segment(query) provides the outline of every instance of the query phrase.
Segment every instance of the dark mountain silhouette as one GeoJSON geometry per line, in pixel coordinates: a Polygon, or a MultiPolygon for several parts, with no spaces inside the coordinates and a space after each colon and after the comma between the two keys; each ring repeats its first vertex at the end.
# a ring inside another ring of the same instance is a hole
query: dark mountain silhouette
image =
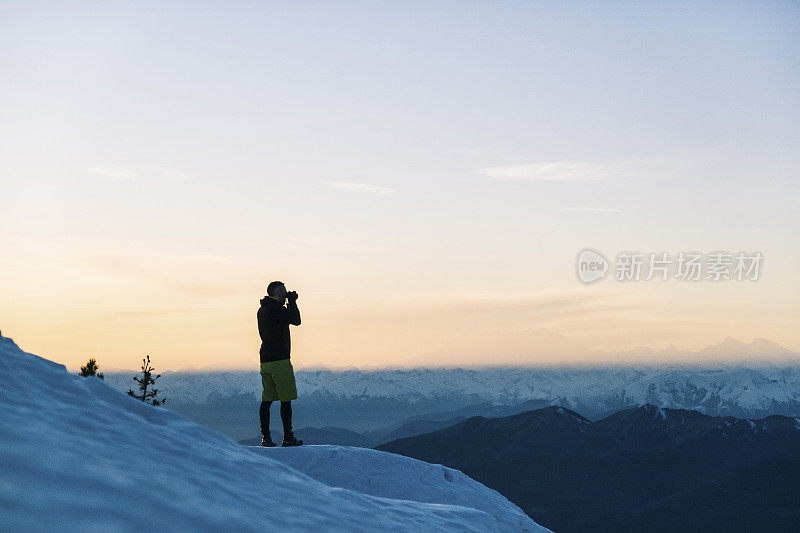
{"type": "Polygon", "coordinates": [[[457,424],[468,418],[463,416],[456,416],[452,418],[441,420],[414,420],[387,428],[365,433],[374,443],[373,446],[388,441],[428,433],[457,424]]]}
{"type": "Polygon", "coordinates": [[[377,430],[365,432],[364,435],[375,445],[397,439],[431,432],[454,425],[470,417],[480,416],[488,418],[495,418],[507,416],[547,406],[548,402],[541,400],[530,400],[517,405],[496,405],[486,402],[466,406],[456,410],[429,413],[409,417],[398,423],[377,430]]]}
{"type": "Polygon", "coordinates": [[[400,425],[417,421],[442,421],[451,420],[455,418],[467,418],[477,416],[482,416],[488,418],[495,418],[514,415],[520,413],[549,406],[550,402],[546,400],[535,399],[516,404],[496,404],[488,402],[483,402],[467,405],[461,408],[454,410],[432,412],[408,417],[394,427],[399,427],[400,425]]]}
{"type": "Polygon", "coordinates": [[[376,448],[459,469],[504,494],[545,526],[558,531],[651,531],[658,529],[720,531],[747,531],[753,520],[741,518],[768,512],[771,530],[800,528],[797,511],[785,511],[787,500],[799,509],[797,469],[800,465],[800,420],[776,415],[756,420],[706,416],[696,411],[664,409],[649,405],[619,412],[595,422],[563,407],[550,407],[496,419],[474,417],[439,431],[384,443],[376,448]],[[729,485],[752,480],[754,495],[745,488],[729,485]]]}
{"type": "MultiPolygon", "coordinates": [[[[483,403],[467,406],[457,410],[430,413],[408,417],[398,422],[379,429],[369,431],[359,432],[340,427],[328,426],[322,428],[312,427],[303,428],[297,431],[309,432],[309,440],[303,439],[310,444],[329,444],[368,447],[373,447],[382,443],[401,438],[432,432],[458,423],[472,416],[499,417],[514,414],[547,405],[547,402],[540,400],[530,400],[518,405],[495,405],[488,403],[483,403]]],[[[238,442],[247,445],[259,444],[261,440],[261,435],[243,439],[239,438],[238,442]]],[[[252,426],[252,419],[248,425],[252,426]]]]}
{"type": "Polygon", "coordinates": [[[692,516],[692,526],[698,531],[796,531],[800,520],[800,462],[783,459],[771,459],[749,467],[737,470],[731,475],[697,486],[691,487],[639,509],[632,509],[622,529],[628,531],[675,532],[675,517],[692,516]]]}

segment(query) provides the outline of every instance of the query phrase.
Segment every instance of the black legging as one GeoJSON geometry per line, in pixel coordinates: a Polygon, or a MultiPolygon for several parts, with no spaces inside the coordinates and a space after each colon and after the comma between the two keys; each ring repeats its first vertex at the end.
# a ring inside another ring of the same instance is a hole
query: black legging
{"type": "MultiPolygon", "coordinates": [[[[282,401],[280,404],[280,414],[283,425],[284,438],[288,435],[292,433],[292,414],[291,401],[282,401]]],[[[269,436],[270,408],[272,401],[261,401],[259,412],[262,435],[269,436]]]]}

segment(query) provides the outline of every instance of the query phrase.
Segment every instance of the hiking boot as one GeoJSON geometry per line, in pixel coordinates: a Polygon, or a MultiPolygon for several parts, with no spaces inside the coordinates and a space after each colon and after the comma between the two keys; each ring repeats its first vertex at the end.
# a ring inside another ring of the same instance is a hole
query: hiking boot
{"type": "Polygon", "coordinates": [[[299,446],[303,444],[303,441],[296,438],[293,432],[289,432],[284,435],[282,447],[299,446]]]}
{"type": "Polygon", "coordinates": [[[260,446],[267,447],[275,447],[276,445],[271,439],[271,437],[267,436],[263,436],[262,439],[260,446]]]}

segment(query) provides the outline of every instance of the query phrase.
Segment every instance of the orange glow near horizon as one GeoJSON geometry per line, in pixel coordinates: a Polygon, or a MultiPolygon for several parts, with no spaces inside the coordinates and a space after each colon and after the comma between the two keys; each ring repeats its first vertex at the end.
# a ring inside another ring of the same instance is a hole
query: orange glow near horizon
{"type": "MultiPolygon", "coordinates": [[[[303,325],[292,328],[295,367],[393,367],[650,363],[696,359],[697,355],[642,351],[634,348],[645,346],[659,350],[672,344],[680,350],[694,351],[730,336],[748,342],[755,337],[769,338],[797,352],[800,341],[790,327],[790,317],[797,314],[796,302],[778,301],[771,315],[767,306],[747,304],[760,298],[772,287],[769,277],[749,284],[683,285],[679,282],[627,284],[605,279],[600,286],[583,286],[573,279],[563,279],[564,288],[513,292],[498,283],[496,290],[472,293],[391,294],[375,285],[364,287],[365,297],[349,297],[349,290],[324,289],[335,281],[318,272],[303,272],[299,281],[285,279],[288,286],[299,290],[303,325]]],[[[206,271],[197,269],[181,278],[178,271],[162,275],[105,259],[79,284],[80,272],[60,269],[59,291],[35,290],[35,284],[18,279],[14,287],[28,287],[13,294],[6,285],[2,297],[15,305],[0,312],[3,335],[12,337],[26,350],[62,363],[73,371],[93,356],[107,369],[135,369],[142,355],[149,354],[159,370],[257,368],[259,341],[254,317],[266,283],[259,283],[255,274],[240,268],[221,275],[231,263],[206,257],[206,271]],[[261,290],[246,293],[248,278],[261,290]]],[[[42,274],[28,269],[20,269],[19,276],[42,274]]],[[[198,264],[203,260],[193,256],[191,263],[198,264]]]]}
{"type": "Polygon", "coordinates": [[[351,6],[293,3],[211,3],[189,11],[182,4],[107,3],[100,9],[20,2],[3,5],[0,27],[0,330],[27,350],[75,369],[94,356],[104,369],[136,369],[146,353],[158,370],[193,368],[258,368],[256,312],[268,282],[278,278],[299,292],[303,324],[291,333],[296,368],[529,364],[610,364],[622,361],[683,360],[686,353],[658,351],[672,345],[692,352],[731,336],[746,342],[763,337],[800,353],[800,209],[800,106],[798,6],[788,3],[664,6],[608,4],[593,10],[567,3],[476,4],[465,10],[440,2],[413,9],[382,3],[351,6]],[[576,277],[575,256],[586,247],[605,253],[760,252],[765,257],[758,281],[603,281],[585,286],[576,277]]]}

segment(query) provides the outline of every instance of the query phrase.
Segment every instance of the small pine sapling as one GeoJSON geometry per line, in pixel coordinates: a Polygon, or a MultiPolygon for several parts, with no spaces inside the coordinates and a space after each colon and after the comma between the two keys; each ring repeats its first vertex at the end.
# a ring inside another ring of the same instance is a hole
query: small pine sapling
{"type": "Polygon", "coordinates": [[[128,390],[128,395],[132,397],[155,406],[164,405],[166,398],[159,399],[155,398],[159,390],[155,388],[148,390],[150,386],[155,384],[155,382],[161,375],[152,376],[154,369],[150,364],[150,358],[148,354],[142,364],[142,377],[134,376],[133,378],[139,385],[139,395],[132,390],[128,390]]]}

